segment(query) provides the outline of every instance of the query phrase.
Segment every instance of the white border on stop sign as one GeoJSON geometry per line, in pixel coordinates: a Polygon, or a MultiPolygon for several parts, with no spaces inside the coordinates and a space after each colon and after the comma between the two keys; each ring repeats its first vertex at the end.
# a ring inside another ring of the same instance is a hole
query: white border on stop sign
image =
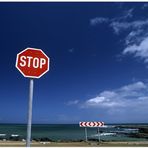
{"type": "Polygon", "coordinates": [[[28,47],[26,48],[17,54],[17,56],[15,66],[24,77],[31,78],[38,78],[42,77],[45,73],[49,71],[50,59],[44,52],[43,50],[35,48],[28,47]],[[18,61],[18,57],[19,55],[27,50],[28,50],[28,49],[41,51],[44,55],[45,56],[46,56],[48,60],[47,69],[46,71],[39,76],[38,77],[34,76],[28,76],[24,75],[24,74],[17,66],[18,61]]]}

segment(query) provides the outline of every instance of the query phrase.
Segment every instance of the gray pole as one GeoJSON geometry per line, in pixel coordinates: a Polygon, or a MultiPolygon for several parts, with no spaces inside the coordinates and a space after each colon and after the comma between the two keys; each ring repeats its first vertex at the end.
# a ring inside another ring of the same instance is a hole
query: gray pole
{"type": "Polygon", "coordinates": [[[98,138],[100,144],[100,137],[99,126],[98,128],[98,138]]]}
{"type": "Polygon", "coordinates": [[[87,136],[87,128],[85,126],[85,141],[87,142],[88,141],[87,136]]]}
{"type": "Polygon", "coordinates": [[[29,97],[28,112],[28,119],[27,130],[27,134],[26,147],[30,147],[30,146],[31,140],[30,142],[31,138],[31,131],[32,117],[32,109],[33,95],[33,79],[30,79],[29,93],[29,97]]]}

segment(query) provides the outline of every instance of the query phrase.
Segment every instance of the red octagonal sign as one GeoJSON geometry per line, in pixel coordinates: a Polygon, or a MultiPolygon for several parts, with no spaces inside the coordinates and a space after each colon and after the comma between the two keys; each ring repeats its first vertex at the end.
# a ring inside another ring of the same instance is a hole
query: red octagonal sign
{"type": "Polygon", "coordinates": [[[43,75],[48,71],[49,71],[49,57],[40,49],[31,48],[27,48],[21,52],[17,54],[16,63],[16,68],[22,73],[24,77],[36,78],[40,78],[43,75]]]}

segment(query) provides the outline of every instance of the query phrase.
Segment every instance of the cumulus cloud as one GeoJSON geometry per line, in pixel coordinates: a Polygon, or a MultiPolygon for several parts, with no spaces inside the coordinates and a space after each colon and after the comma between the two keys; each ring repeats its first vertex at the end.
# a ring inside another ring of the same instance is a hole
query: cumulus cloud
{"type": "Polygon", "coordinates": [[[122,88],[119,90],[123,91],[127,91],[125,92],[130,91],[137,91],[142,89],[146,89],[148,87],[142,82],[141,81],[131,84],[121,87],[122,88]]]}
{"type": "Polygon", "coordinates": [[[141,105],[141,103],[145,104],[145,100],[148,106],[148,99],[147,94],[148,96],[148,89],[147,91],[148,85],[144,84],[144,83],[140,81],[135,83],[134,83],[124,86],[121,87],[117,89],[113,90],[106,90],[102,92],[97,96],[93,98],[91,98],[85,101],[85,103],[83,105],[84,108],[94,108],[98,107],[107,108],[109,108],[107,109],[117,107],[126,108],[128,106],[133,107],[133,105],[137,105],[138,108],[139,102],[141,105]]]}
{"type": "Polygon", "coordinates": [[[98,119],[98,117],[102,119],[101,120],[105,121],[114,122],[147,122],[146,116],[148,116],[147,105],[148,107],[148,84],[141,81],[137,81],[139,82],[132,83],[113,90],[105,90],[101,92],[95,97],[91,98],[87,100],[81,105],[81,109],[86,110],[92,111],[94,119],[98,119]]]}
{"type": "Polygon", "coordinates": [[[112,101],[108,98],[101,96],[97,96],[97,97],[87,100],[85,105],[88,107],[99,107],[97,106],[104,107],[110,107],[121,106],[119,103],[112,100],[112,101]]]}

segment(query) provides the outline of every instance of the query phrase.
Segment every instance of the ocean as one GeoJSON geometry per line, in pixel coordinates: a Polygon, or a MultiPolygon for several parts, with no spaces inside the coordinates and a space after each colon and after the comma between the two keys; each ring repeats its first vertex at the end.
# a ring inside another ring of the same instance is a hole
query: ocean
{"type": "MultiPolygon", "coordinates": [[[[47,138],[56,141],[63,140],[67,141],[72,140],[85,140],[85,128],[81,127],[80,128],[78,124],[33,124],[32,127],[32,139],[43,138],[47,138]]],[[[139,127],[144,127],[148,128],[148,124],[141,124],[143,125],[135,124],[109,124],[102,128],[99,128],[100,139],[106,141],[147,141],[148,139],[147,137],[139,137],[131,136],[138,133],[139,133],[139,127]]],[[[21,139],[26,139],[26,134],[27,126],[24,124],[0,124],[0,140],[7,139],[14,139],[12,138],[18,137],[21,139]]],[[[88,138],[89,139],[93,140],[98,139],[98,135],[97,128],[87,128],[88,138]]]]}

